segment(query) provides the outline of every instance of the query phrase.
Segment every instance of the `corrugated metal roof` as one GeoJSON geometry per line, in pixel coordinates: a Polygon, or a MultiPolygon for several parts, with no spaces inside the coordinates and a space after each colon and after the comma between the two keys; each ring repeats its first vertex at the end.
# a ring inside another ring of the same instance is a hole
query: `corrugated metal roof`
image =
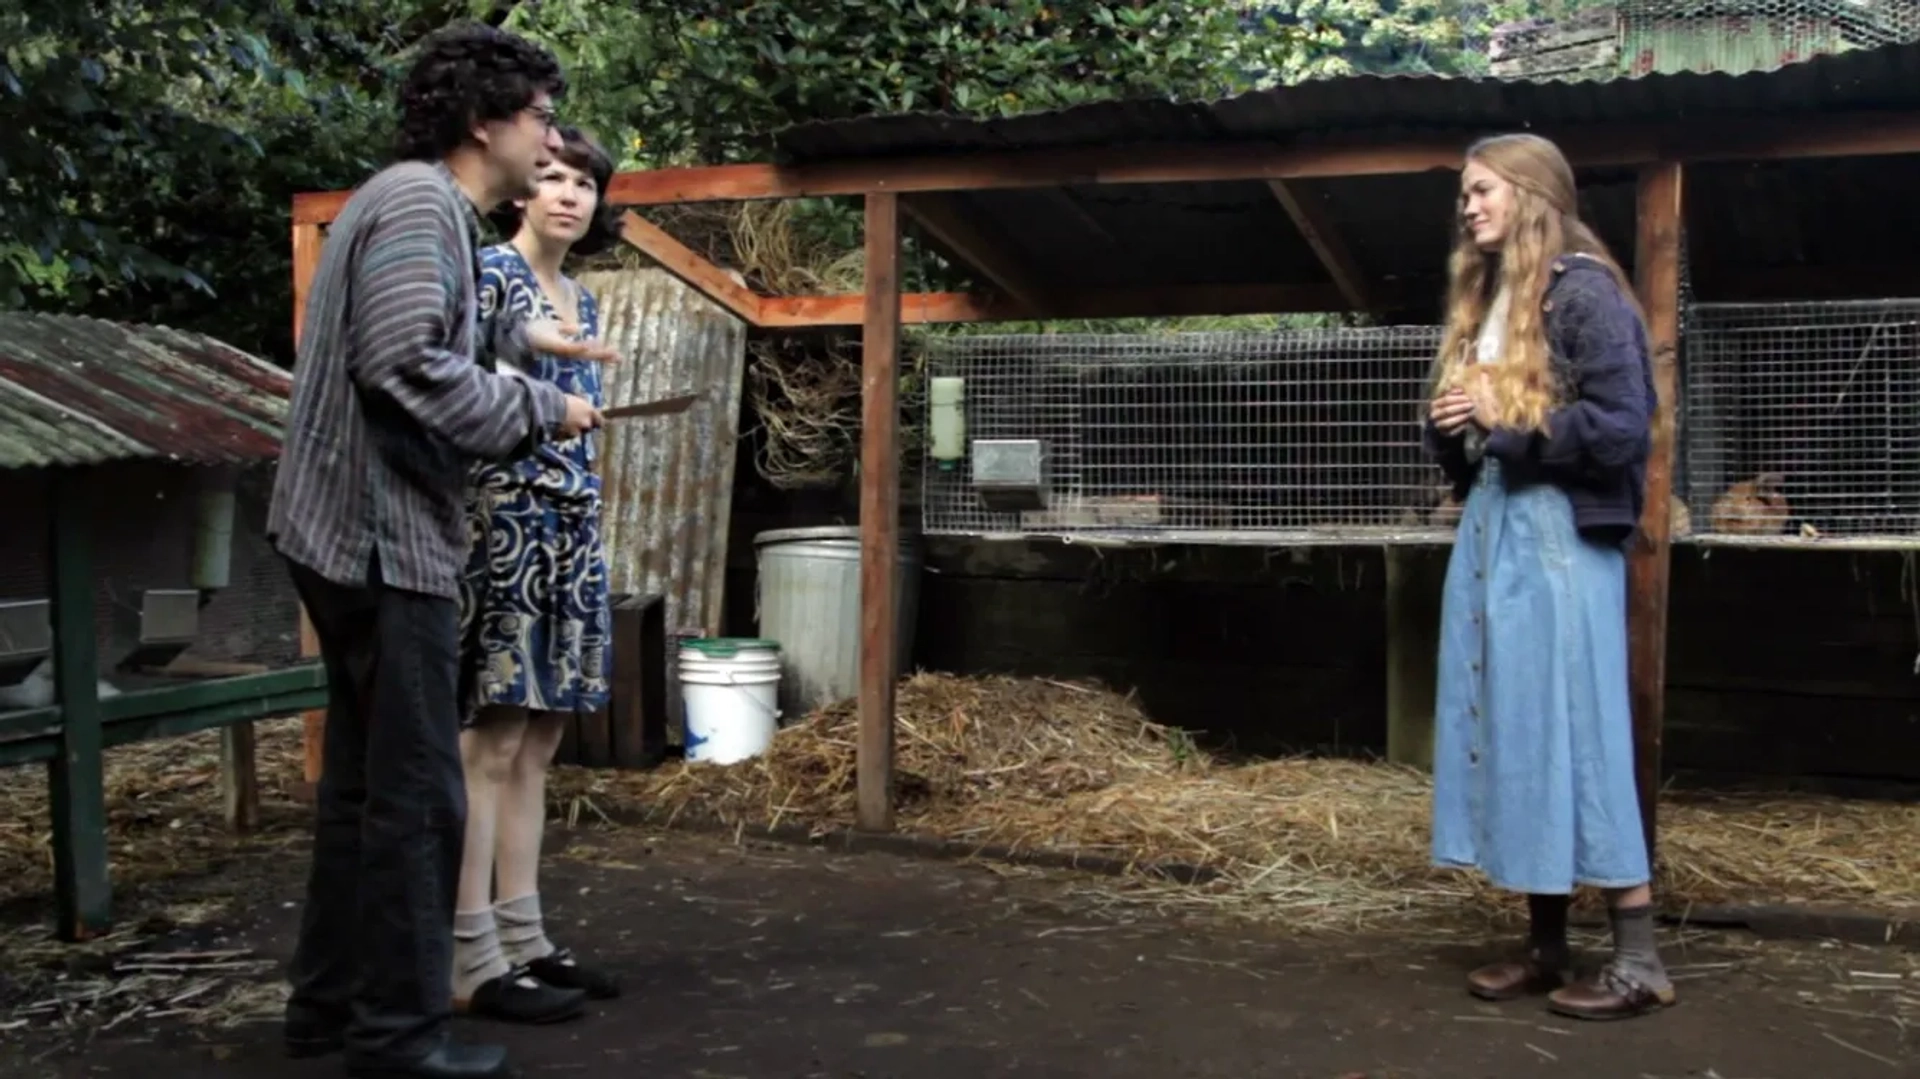
{"type": "MultiPolygon", "coordinates": [[[[1207,103],[1120,101],[1000,120],[975,121],[922,114],[806,124],[777,135],[783,159],[798,162],[1167,142],[1331,139],[1380,143],[1407,136],[1456,135],[1462,144],[1489,131],[1534,127],[1560,130],[1591,123],[1666,122],[1743,114],[1786,115],[1849,110],[1920,109],[1920,43],[1828,56],[1763,73],[1650,75],[1606,82],[1554,82],[1402,76],[1329,79],[1207,103]]],[[[1235,181],[966,191],[947,196],[1038,278],[1063,291],[1221,285],[1331,285],[1329,275],[1264,183],[1235,181]]],[[[1700,299],[1742,299],[1741,273],[1815,265],[1869,267],[1906,261],[1891,249],[1920,227],[1920,201],[1911,198],[1920,158],[1881,157],[1698,165],[1688,168],[1690,259],[1700,299]]],[[[1295,180],[1298,192],[1323,207],[1388,313],[1400,318],[1429,318],[1441,294],[1455,179],[1449,172],[1295,180]]],[[[1583,213],[1625,263],[1632,259],[1635,196],[1632,169],[1590,169],[1581,175],[1583,213]]]]}
{"type": "Polygon", "coordinates": [[[1829,55],[1763,72],[1652,74],[1635,78],[1584,82],[1361,75],[1323,79],[1206,102],[1128,99],[986,121],[922,112],[795,125],[775,133],[775,149],[782,164],[857,158],[1160,142],[1253,141],[1364,132],[1380,136],[1440,131],[1483,132],[1494,128],[1555,127],[1602,122],[1671,121],[1746,114],[1777,115],[1920,107],[1920,44],[1900,44],[1829,55]]]}
{"type": "Polygon", "coordinates": [[[273,365],[207,336],[156,326],[130,325],[82,317],[0,312],[0,469],[89,464],[128,459],[155,458],[204,463],[246,463],[278,457],[291,386],[290,375],[273,365]]]}

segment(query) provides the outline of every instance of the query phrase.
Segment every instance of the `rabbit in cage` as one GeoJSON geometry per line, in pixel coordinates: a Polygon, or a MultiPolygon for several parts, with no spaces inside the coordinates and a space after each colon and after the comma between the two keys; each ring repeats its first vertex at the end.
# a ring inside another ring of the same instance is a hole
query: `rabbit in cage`
{"type": "Polygon", "coordinates": [[[1435,485],[1412,488],[1401,500],[1402,507],[1393,522],[1403,527],[1415,527],[1426,525],[1453,528],[1460,520],[1461,503],[1455,496],[1450,482],[1435,485]]]}
{"type": "Polygon", "coordinates": [[[1709,529],[1715,533],[1734,535],[1776,535],[1786,531],[1790,510],[1784,491],[1785,476],[1778,472],[1767,472],[1733,484],[1714,500],[1709,517],[1709,529]]]}

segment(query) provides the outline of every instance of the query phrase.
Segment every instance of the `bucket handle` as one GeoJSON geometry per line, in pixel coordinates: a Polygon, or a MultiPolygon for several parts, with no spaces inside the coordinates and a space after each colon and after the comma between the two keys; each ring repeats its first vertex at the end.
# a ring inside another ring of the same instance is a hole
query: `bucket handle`
{"type": "MultiPolygon", "coordinates": [[[[763,710],[770,711],[777,727],[782,716],[782,710],[777,707],[769,709],[756,698],[749,696],[747,698],[763,710]]],[[[715,672],[724,674],[727,680],[726,684],[730,686],[740,686],[745,684],[734,681],[734,671],[729,670],[721,672],[715,672]]]]}

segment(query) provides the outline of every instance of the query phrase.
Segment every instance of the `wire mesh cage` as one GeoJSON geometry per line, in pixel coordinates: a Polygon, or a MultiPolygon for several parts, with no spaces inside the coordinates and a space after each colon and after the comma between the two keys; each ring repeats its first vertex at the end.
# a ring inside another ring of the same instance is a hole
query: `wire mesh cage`
{"type": "Polygon", "coordinates": [[[1207,543],[1415,542],[1444,540],[1452,522],[1439,474],[1420,447],[1419,428],[1431,359],[1439,347],[1439,327],[1415,326],[1164,335],[987,335],[932,338],[927,347],[929,450],[923,461],[922,528],[932,534],[1152,537],[1207,543]],[[942,434],[957,418],[965,433],[942,434]]]}
{"type": "Polygon", "coordinates": [[[1492,75],[1511,78],[1602,79],[1688,71],[1738,73],[1767,70],[1843,51],[1920,41],[1920,5],[1911,0],[1620,0],[1612,4],[1589,4],[1562,18],[1541,18],[1501,24],[1489,35],[1488,52],[1492,75]]]}
{"type": "Polygon", "coordinates": [[[1891,547],[1920,546],[1920,298],[1870,301],[1692,305],[1683,341],[1682,468],[1692,535],[1697,542],[1791,545],[1838,542],[1891,547]]]}
{"type": "MultiPolygon", "coordinates": [[[[158,684],[161,670],[200,677],[283,667],[300,662],[298,598],[284,564],[265,537],[264,523],[272,476],[271,465],[248,469],[234,479],[231,515],[209,517],[199,496],[200,470],[159,462],[137,461],[97,465],[97,484],[89,489],[96,645],[105,692],[158,684]],[[202,589],[196,584],[196,551],[204,550],[220,555],[203,561],[222,570],[222,583],[202,589]]],[[[12,507],[6,529],[0,529],[0,609],[46,626],[46,609],[22,610],[21,604],[46,604],[52,597],[53,575],[47,476],[38,472],[0,471],[0,499],[12,507]]],[[[0,657],[0,713],[52,703],[51,653],[42,647],[11,663],[0,657]]],[[[0,639],[11,623],[0,613],[0,639]]]]}

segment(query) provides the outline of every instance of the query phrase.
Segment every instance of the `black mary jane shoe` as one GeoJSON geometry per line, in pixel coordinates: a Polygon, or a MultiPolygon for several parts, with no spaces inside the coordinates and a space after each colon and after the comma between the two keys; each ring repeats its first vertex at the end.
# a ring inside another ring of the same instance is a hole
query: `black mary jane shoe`
{"type": "Polygon", "coordinates": [[[457,1013],[509,1022],[536,1025],[562,1022],[583,1015],[586,993],[580,989],[554,986],[536,977],[524,964],[481,984],[469,998],[454,1000],[454,1008],[457,1013]]]}
{"type": "Polygon", "coordinates": [[[621,993],[620,985],[615,978],[592,968],[579,965],[569,949],[560,948],[546,957],[529,962],[526,967],[534,977],[551,986],[583,991],[589,999],[599,1000],[617,999],[621,993]]]}

